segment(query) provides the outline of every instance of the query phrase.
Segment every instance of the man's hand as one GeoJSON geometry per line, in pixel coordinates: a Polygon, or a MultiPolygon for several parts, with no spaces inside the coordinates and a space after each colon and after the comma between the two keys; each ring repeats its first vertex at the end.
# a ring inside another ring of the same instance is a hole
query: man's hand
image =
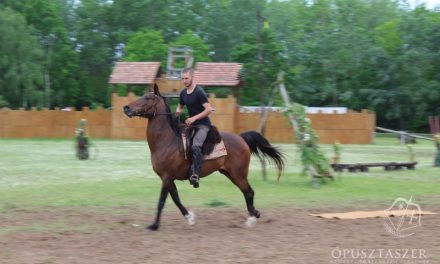
{"type": "Polygon", "coordinates": [[[197,120],[197,119],[193,117],[189,117],[191,118],[187,118],[185,121],[185,124],[189,126],[197,120]]]}
{"type": "Polygon", "coordinates": [[[178,103],[175,114],[176,116],[177,117],[181,115],[183,108],[183,106],[179,104],[178,103]]]}

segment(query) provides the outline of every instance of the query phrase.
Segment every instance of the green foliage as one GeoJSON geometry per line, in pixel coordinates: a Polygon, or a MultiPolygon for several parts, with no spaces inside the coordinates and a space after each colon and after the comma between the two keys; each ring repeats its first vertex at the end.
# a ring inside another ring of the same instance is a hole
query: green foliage
{"type": "Polygon", "coordinates": [[[436,113],[440,110],[430,98],[440,99],[438,92],[439,75],[432,75],[432,68],[438,69],[438,48],[434,51],[432,44],[438,42],[439,13],[421,8],[413,10],[399,8],[398,3],[391,1],[367,1],[359,0],[317,1],[312,6],[305,1],[291,1],[271,1],[268,7],[268,15],[271,26],[285,45],[292,71],[294,75],[287,84],[290,89],[291,96],[296,101],[306,105],[333,106],[342,105],[358,110],[365,108],[375,110],[378,116],[378,123],[388,127],[414,130],[427,127],[427,112],[436,113]]]}
{"type": "Polygon", "coordinates": [[[192,48],[195,61],[196,62],[210,62],[211,60],[209,56],[210,49],[208,45],[196,34],[191,30],[187,30],[183,35],[179,36],[177,40],[170,45],[175,46],[188,46],[192,48]]]}
{"type": "Polygon", "coordinates": [[[385,23],[381,25],[376,28],[376,42],[382,47],[390,54],[394,54],[403,46],[403,42],[402,38],[401,33],[398,27],[400,23],[400,21],[396,19],[385,23]]]}
{"type": "Polygon", "coordinates": [[[0,108],[7,107],[11,106],[10,105],[3,97],[4,96],[0,95],[0,108]]]}
{"type": "Polygon", "coordinates": [[[24,17],[10,9],[0,9],[0,95],[13,106],[20,106],[27,107],[36,105],[41,102],[41,95],[38,90],[40,89],[42,82],[41,67],[40,62],[44,56],[41,48],[35,35],[35,30],[27,25],[24,17]]]}
{"type": "Polygon", "coordinates": [[[75,8],[75,28],[73,32],[75,37],[74,48],[79,56],[79,69],[76,73],[79,79],[81,97],[77,99],[75,107],[79,108],[83,106],[90,106],[92,102],[101,103],[105,105],[109,105],[110,94],[107,93],[108,78],[110,74],[113,60],[115,47],[112,47],[111,30],[109,26],[109,10],[111,5],[108,1],[102,0],[81,0],[75,8]]]}
{"type": "Polygon", "coordinates": [[[339,142],[335,142],[333,145],[333,153],[334,151],[333,160],[334,158],[333,163],[335,164],[339,164],[341,159],[341,150],[342,148],[340,143],[339,142]]]}
{"type": "Polygon", "coordinates": [[[375,50],[371,57],[371,69],[375,69],[375,83],[368,88],[361,90],[362,96],[367,96],[371,109],[384,113],[378,117],[380,123],[384,120],[395,120],[399,128],[403,130],[414,130],[418,127],[426,126],[428,112],[435,113],[439,110],[431,99],[438,100],[440,96],[437,88],[440,80],[431,73],[433,68],[440,69],[440,65],[436,59],[439,50],[434,48],[427,42],[436,42],[433,38],[436,34],[436,27],[429,18],[437,16],[424,9],[417,9],[408,14],[395,25],[398,21],[393,21],[391,33],[387,31],[387,39],[388,46],[375,50]],[[398,47],[399,41],[394,41],[397,29],[401,37],[406,43],[398,47]],[[419,27],[424,28],[421,33],[419,27]]]}
{"type": "Polygon", "coordinates": [[[50,102],[45,102],[45,106],[50,106],[54,105],[61,106],[74,106],[80,97],[82,92],[76,74],[79,70],[79,57],[74,51],[67,29],[60,15],[58,6],[53,2],[49,2],[42,0],[29,0],[25,6],[24,11],[27,21],[35,27],[38,31],[40,42],[45,54],[43,64],[44,70],[49,79],[50,85],[50,91],[44,91],[49,95],[50,102]]]}
{"type": "Polygon", "coordinates": [[[168,50],[168,45],[165,43],[161,32],[159,31],[143,29],[137,32],[136,32],[128,39],[127,44],[124,50],[125,51],[124,60],[127,61],[161,61],[163,65],[166,61],[168,50]]]}
{"type": "Polygon", "coordinates": [[[0,4],[2,40],[0,54],[0,93],[13,109],[22,106],[44,106],[47,98],[52,107],[73,106],[110,105],[110,92],[108,80],[114,62],[121,59],[129,61],[161,61],[165,67],[168,44],[188,45],[192,47],[197,61],[234,61],[244,63],[244,85],[241,91],[241,104],[260,105],[259,86],[264,85],[263,93],[267,93],[279,70],[286,71],[285,84],[292,99],[304,105],[323,106],[344,106],[354,110],[369,109],[376,111],[378,125],[410,131],[428,131],[427,116],[440,114],[440,49],[440,12],[419,6],[413,9],[403,6],[401,1],[377,0],[324,0],[316,1],[294,0],[189,0],[185,1],[169,0],[158,1],[146,0],[58,0],[54,1],[34,0],[1,0],[0,4]],[[262,35],[264,54],[264,81],[260,81],[260,68],[258,60],[257,21],[263,24],[262,35]],[[44,75],[50,79],[50,93],[45,88],[44,75]]]}
{"type": "Polygon", "coordinates": [[[35,0],[27,0],[22,11],[24,14],[28,23],[33,25],[40,34],[40,38],[44,41],[48,38],[50,34],[58,33],[63,30],[60,17],[57,13],[57,9],[53,1],[35,0]]]}
{"type": "Polygon", "coordinates": [[[260,0],[208,0],[209,5],[204,12],[203,20],[201,24],[202,34],[213,51],[213,61],[232,61],[235,59],[232,55],[233,51],[237,46],[242,45],[244,40],[247,35],[256,33],[256,13],[257,9],[263,10],[266,5],[266,1],[260,0]]]}
{"type": "MultiPolygon", "coordinates": [[[[240,104],[245,105],[260,105],[260,93],[256,92],[260,84],[259,76],[260,68],[258,57],[258,46],[256,34],[250,34],[245,36],[244,43],[235,47],[232,56],[233,61],[239,62],[244,64],[244,85],[242,89],[242,96],[240,104]]],[[[276,39],[274,33],[269,29],[262,29],[263,61],[263,72],[265,83],[263,85],[267,94],[269,85],[275,82],[279,71],[283,70],[285,66],[285,59],[282,46],[276,39]]]]}
{"type": "Polygon", "coordinates": [[[292,114],[295,118],[299,128],[295,132],[297,144],[299,148],[299,152],[301,153],[301,160],[303,167],[303,174],[305,174],[309,167],[313,167],[318,174],[322,176],[327,175],[331,175],[329,162],[322,151],[320,149],[318,143],[318,137],[314,130],[311,126],[310,120],[306,114],[305,107],[297,103],[293,103],[291,107],[284,113],[287,115],[292,114]]]}

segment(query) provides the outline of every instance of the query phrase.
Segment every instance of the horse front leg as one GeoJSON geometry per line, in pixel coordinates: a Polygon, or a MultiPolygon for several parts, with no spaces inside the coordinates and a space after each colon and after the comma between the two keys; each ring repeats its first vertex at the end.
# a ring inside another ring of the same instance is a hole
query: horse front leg
{"type": "Polygon", "coordinates": [[[169,189],[170,189],[169,184],[163,183],[157,208],[156,217],[154,223],[147,227],[148,230],[154,231],[158,230],[160,221],[161,213],[166,201],[167,195],[168,197],[169,189]]]}
{"type": "Polygon", "coordinates": [[[183,205],[180,200],[180,199],[177,188],[174,182],[171,185],[170,190],[170,194],[176,206],[178,207],[182,214],[186,219],[189,225],[194,225],[195,223],[195,216],[193,212],[187,210],[183,205]]]}

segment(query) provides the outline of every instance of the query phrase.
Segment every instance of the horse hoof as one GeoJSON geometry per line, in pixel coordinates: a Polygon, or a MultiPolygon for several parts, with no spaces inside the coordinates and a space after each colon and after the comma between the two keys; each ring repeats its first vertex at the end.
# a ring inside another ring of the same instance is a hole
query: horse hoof
{"type": "Polygon", "coordinates": [[[158,225],[157,224],[153,224],[149,226],[145,229],[147,229],[151,231],[157,231],[158,229],[158,225]]]}
{"type": "Polygon", "coordinates": [[[185,217],[189,225],[194,225],[195,223],[195,215],[192,211],[188,211],[188,213],[189,214],[185,215],[185,217]]]}
{"type": "Polygon", "coordinates": [[[260,212],[256,210],[255,209],[254,215],[256,218],[260,218],[260,212]]]}
{"type": "Polygon", "coordinates": [[[248,227],[254,227],[256,225],[257,219],[255,216],[250,216],[247,218],[247,222],[246,220],[245,225],[248,227]]]}

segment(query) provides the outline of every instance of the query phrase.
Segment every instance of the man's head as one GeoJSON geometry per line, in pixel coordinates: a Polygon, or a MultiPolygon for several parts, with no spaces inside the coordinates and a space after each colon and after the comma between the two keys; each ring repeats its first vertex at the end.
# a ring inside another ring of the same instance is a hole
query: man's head
{"type": "Polygon", "coordinates": [[[192,85],[194,70],[191,68],[186,68],[182,71],[181,75],[181,79],[185,87],[190,87],[192,85]]]}

